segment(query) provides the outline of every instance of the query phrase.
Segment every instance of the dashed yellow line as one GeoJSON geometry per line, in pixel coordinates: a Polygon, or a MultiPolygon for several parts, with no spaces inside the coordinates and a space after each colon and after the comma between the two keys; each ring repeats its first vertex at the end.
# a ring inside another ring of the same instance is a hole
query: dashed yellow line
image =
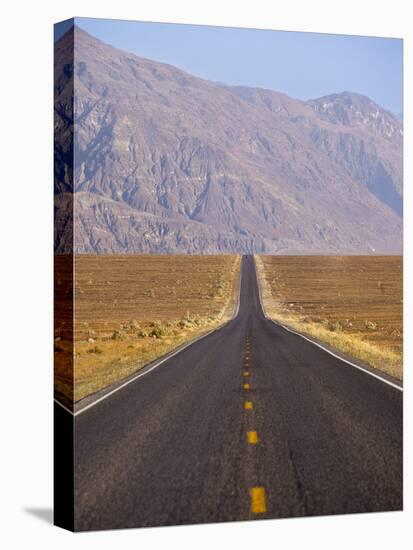
{"type": "Polygon", "coordinates": [[[247,434],[247,439],[249,444],[258,444],[259,440],[258,435],[256,431],[248,431],[247,434]]]}
{"type": "Polygon", "coordinates": [[[266,493],[264,487],[254,487],[250,489],[251,505],[251,511],[255,514],[265,513],[267,509],[266,502],[266,493]]]}
{"type": "MultiPolygon", "coordinates": [[[[254,514],[262,514],[267,511],[266,498],[266,492],[264,487],[254,487],[250,489],[251,511],[254,514]]],[[[250,336],[246,336],[244,364],[246,369],[250,368],[250,361],[251,349],[250,336]]],[[[259,439],[257,431],[251,430],[247,432],[247,438],[248,444],[255,445],[259,444],[259,439]]],[[[244,410],[252,410],[254,407],[252,401],[244,401],[244,410]]],[[[243,386],[244,390],[250,390],[251,387],[249,383],[244,383],[243,386]]],[[[246,379],[250,374],[249,370],[243,370],[243,375],[246,379]]]]}

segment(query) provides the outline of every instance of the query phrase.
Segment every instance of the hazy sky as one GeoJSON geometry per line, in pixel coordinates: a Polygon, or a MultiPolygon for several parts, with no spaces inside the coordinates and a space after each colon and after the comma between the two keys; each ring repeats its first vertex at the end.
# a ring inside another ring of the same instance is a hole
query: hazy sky
{"type": "Polygon", "coordinates": [[[241,29],[218,27],[76,18],[76,23],[91,34],[110,44],[143,57],[172,64],[200,77],[220,83],[256,86],[280,91],[298,99],[309,99],[344,90],[357,92],[368,96],[386,108],[398,113],[402,112],[403,41],[399,39],[293,32],[241,29]]]}

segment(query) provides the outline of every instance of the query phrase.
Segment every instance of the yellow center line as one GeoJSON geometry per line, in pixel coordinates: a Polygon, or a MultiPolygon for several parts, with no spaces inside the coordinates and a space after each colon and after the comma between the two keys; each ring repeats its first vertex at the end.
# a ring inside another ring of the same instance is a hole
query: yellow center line
{"type": "Polygon", "coordinates": [[[250,489],[251,505],[251,511],[255,514],[265,513],[267,509],[266,504],[266,493],[264,487],[254,487],[250,489]]]}
{"type": "Polygon", "coordinates": [[[244,390],[249,390],[250,388],[250,384],[246,383],[243,385],[244,390]]]}
{"type": "Polygon", "coordinates": [[[253,409],[253,403],[250,401],[246,401],[244,404],[244,408],[247,410],[249,410],[253,409]]]}
{"type": "Polygon", "coordinates": [[[249,444],[258,444],[259,441],[257,432],[255,431],[248,431],[247,434],[247,439],[249,444]]]}

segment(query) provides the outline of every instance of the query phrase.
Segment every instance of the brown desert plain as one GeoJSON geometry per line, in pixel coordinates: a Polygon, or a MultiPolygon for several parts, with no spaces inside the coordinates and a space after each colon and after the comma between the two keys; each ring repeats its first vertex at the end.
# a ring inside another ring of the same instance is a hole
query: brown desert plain
{"type": "MultiPolygon", "coordinates": [[[[150,362],[198,336],[225,323],[234,314],[239,287],[240,255],[76,255],[74,271],[69,256],[57,255],[56,260],[55,301],[57,305],[55,323],[55,387],[57,396],[67,403],[75,402],[131,375],[150,362]],[[70,303],[74,294],[74,309],[70,303]]],[[[255,256],[264,309],[272,319],[323,342],[348,355],[401,380],[402,376],[402,263],[401,256],[255,256]]]]}
{"type": "Polygon", "coordinates": [[[234,314],[239,286],[240,256],[220,255],[201,256],[135,255],[77,255],[73,272],[69,256],[56,256],[55,301],[57,305],[55,320],[55,387],[57,395],[66,402],[75,402],[106,387],[132,374],[149,362],[167,353],[182,344],[225,323],[234,314]],[[74,312],[71,307],[71,300],[74,289],[74,312]],[[74,316],[74,333],[71,327],[74,316]]]}
{"type": "Polygon", "coordinates": [[[403,375],[402,359],[403,347],[403,287],[402,283],[403,261],[401,256],[256,256],[256,264],[260,282],[264,308],[269,317],[293,329],[323,342],[350,356],[401,380],[403,375]]]}

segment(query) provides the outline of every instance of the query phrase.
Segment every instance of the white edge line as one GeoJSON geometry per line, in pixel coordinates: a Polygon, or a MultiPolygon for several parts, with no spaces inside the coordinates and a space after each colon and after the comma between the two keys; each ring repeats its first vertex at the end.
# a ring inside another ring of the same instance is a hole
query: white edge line
{"type": "Polygon", "coordinates": [[[241,258],[238,300],[237,308],[231,319],[225,323],[189,342],[172,353],[160,360],[151,367],[143,372],[141,372],[124,383],[82,408],[75,412],[71,411],[70,409],[61,403],[58,399],[54,398],[54,402],[61,406],[66,411],[75,417],[79,415],[125,387],[140,378],[148,374],[153,370],[158,367],[166,361],[172,358],[190,346],[222,328],[231,320],[235,319],[238,314],[240,306],[242,275],[242,260],[241,258]]]}
{"type": "Polygon", "coordinates": [[[270,319],[273,323],[281,327],[289,332],[297,335],[330,354],[331,355],[353,367],[358,369],[383,382],[403,392],[403,387],[400,386],[360,366],[348,360],[341,357],[322,345],[314,341],[300,333],[295,331],[284,325],[276,323],[271,319],[270,319]]]}
{"type": "Polygon", "coordinates": [[[67,412],[73,415],[73,411],[72,411],[67,407],[61,403],[58,399],[54,398],[54,402],[57,404],[67,412]]]}
{"type": "Polygon", "coordinates": [[[241,294],[242,278],[242,274],[243,256],[241,256],[240,267],[239,290],[238,288],[238,301],[236,309],[231,320],[235,319],[238,315],[240,307],[241,294]]]}
{"type": "Polygon", "coordinates": [[[396,384],[360,366],[348,360],[341,357],[322,345],[316,342],[302,334],[282,324],[275,321],[268,316],[265,310],[262,299],[260,283],[259,281],[255,257],[254,255],[254,263],[259,293],[259,297],[262,310],[264,314],[265,318],[273,323],[277,326],[282,328],[289,332],[294,334],[302,338],[343,362],[371,376],[396,389],[403,392],[403,387],[396,384]]]}

